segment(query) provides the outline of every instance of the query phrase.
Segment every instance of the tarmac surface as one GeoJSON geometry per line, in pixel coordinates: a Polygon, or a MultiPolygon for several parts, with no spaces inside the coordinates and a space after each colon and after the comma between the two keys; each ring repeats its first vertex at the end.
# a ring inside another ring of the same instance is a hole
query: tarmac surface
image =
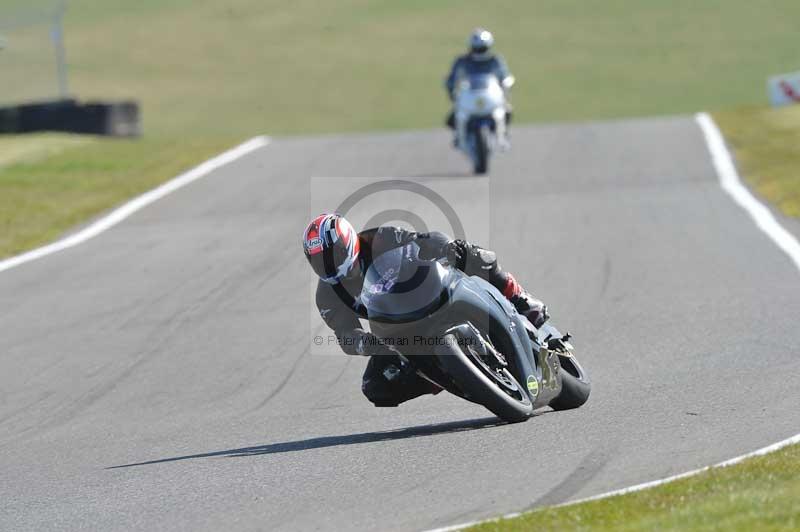
{"type": "Polygon", "coordinates": [[[310,178],[317,176],[409,177],[455,190],[446,200],[462,213],[481,198],[470,192],[467,162],[450,148],[447,131],[281,138],[159,201],[87,243],[0,274],[0,530],[225,530],[420,530],[566,501],[712,464],[796,434],[800,425],[800,276],[790,261],[720,189],[701,133],[691,116],[601,123],[514,127],[512,152],[495,157],[489,180],[489,244],[505,267],[549,305],[556,326],[573,334],[577,355],[593,379],[592,397],[582,409],[557,413],[544,409],[526,423],[504,425],[481,407],[444,394],[420,398],[393,409],[375,409],[359,392],[363,358],[312,354],[310,335],[325,333],[321,320],[310,318],[310,274],[300,247],[300,234],[309,217],[310,178]]]}

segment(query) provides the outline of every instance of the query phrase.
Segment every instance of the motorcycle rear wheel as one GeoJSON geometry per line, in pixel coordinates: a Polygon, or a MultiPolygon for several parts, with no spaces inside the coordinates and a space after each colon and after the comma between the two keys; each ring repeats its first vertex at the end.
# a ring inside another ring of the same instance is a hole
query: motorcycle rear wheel
{"type": "Polygon", "coordinates": [[[577,408],[581,406],[588,400],[591,389],[591,383],[587,374],[573,356],[567,356],[559,355],[561,369],[562,389],[558,396],[549,403],[549,406],[555,410],[565,410],[577,408]]]}
{"type": "Polygon", "coordinates": [[[473,352],[469,352],[469,347],[462,348],[454,334],[445,335],[443,344],[437,350],[438,359],[442,369],[451,376],[468,400],[475,402],[484,406],[500,418],[508,422],[523,422],[532,414],[533,406],[525,390],[506,368],[501,371],[493,370],[473,352]]]}

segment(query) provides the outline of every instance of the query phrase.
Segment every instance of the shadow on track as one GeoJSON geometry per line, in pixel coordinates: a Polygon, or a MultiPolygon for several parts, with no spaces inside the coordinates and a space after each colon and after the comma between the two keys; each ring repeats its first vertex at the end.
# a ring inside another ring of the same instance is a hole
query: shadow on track
{"type": "Polygon", "coordinates": [[[106,469],[115,469],[211,457],[243,457],[310,450],[338,446],[407,439],[411,438],[466,431],[505,425],[506,423],[495,417],[488,417],[476,419],[417,426],[393,430],[361,433],[337,436],[328,436],[248,447],[166,458],[107,467],[106,469]]]}

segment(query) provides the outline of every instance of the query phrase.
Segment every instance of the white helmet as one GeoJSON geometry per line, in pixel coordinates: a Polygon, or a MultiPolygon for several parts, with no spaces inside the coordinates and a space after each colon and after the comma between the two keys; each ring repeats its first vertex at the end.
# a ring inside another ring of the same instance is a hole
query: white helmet
{"type": "Polygon", "coordinates": [[[494,43],[494,39],[492,33],[483,28],[476,28],[469,37],[468,43],[471,56],[476,59],[481,60],[488,59],[491,55],[491,48],[494,43]]]}

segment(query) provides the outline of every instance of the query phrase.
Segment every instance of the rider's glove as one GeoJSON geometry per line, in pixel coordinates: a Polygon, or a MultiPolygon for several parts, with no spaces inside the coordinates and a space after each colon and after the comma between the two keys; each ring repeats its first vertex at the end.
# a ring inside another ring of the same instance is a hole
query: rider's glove
{"type": "Polygon", "coordinates": [[[464,270],[466,264],[466,260],[469,252],[469,246],[467,242],[461,239],[456,239],[449,242],[446,246],[446,256],[449,264],[460,270],[464,270]]]}

